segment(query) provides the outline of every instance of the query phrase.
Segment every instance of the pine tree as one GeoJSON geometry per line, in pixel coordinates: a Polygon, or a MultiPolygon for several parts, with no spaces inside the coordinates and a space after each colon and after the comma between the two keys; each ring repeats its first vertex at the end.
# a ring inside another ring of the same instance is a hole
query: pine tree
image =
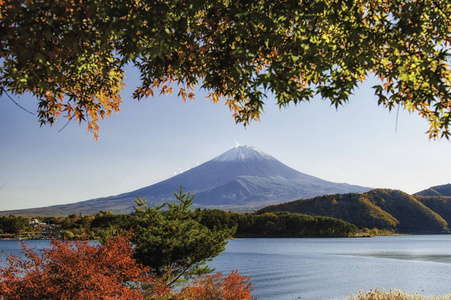
{"type": "Polygon", "coordinates": [[[188,279],[196,275],[202,275],[214,271],[205,264],[224,250],[228,240],[236,229],[212,230],[201,224],[200,221],[190,209],[194,196],[183,192],[181,186],[180,193],[173,193],[178,201],[174,203],[165,203],[154,208],[148,207],[145,200],[138,197],[136,210],[138,222],[134,237],[135,249],[135,257],[143,264],[151,267],[152,273],[158,276],[168,276],[168,286],[183,278],[188,279]],[[167,205],[167,210],[162,209],[167,205]]]}

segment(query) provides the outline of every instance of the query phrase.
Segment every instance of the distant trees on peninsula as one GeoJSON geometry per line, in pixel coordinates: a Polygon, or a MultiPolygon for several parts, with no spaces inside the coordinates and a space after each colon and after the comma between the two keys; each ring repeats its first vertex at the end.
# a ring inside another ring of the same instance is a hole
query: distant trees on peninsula
{"type": "Polygon", "coordinates": [[[245,214],[225,212],[217,209],[211,210],[197,210],[196,212],[200,217],[201,222],[211,228],[219,228],[236,226],[236,232],[234,236],[239,237],[342,237],[353,236],[358,232],[358,228],[354,225],[348,222],[334,218],[317,216],[312,216],[304,214],[285,212],[255,213],[245,214]]]}
{"type": "MultiPolygon", "coordinates": [[[[210,230],[229,232],[229,235],[237,237],[345,237],[355,235],[358,231],[357,226],[345,221],[335,218],[286,212],[250,213],[241,213],[227,212],[217,209],[195,209],[186,214],[185,218],[197,221],[210,230]]],[[[106,210],[93,215],[82,216],[72,214],[65,218],[59,217],[32,218],[41,220],[47,224],[54,224],[53,230],[48,229],[45,236],[49,235],[69,239],[87,239],[98,240],[113,236],[121,235],[132,229],[140,233],[143,229],[143,217],[136,213],[128,214],[114,214],[106,210]]],[[[33,238],[43,237],[42,230],[31,226],[28,218],[10,216],[0,218],[8,221],[4,224],[21,224],[21,231],[14,227],[0,225],[0,236],[5,238],[19,236],[33,238]]],[[[168,213],[161,211],[158,216],[167,217],[168,213]]],[[[148,226],[148,230],[152,229],[148,226]]]]}
{"type": "Polygon", "coordinates": [[[0,236],[3,235],[19,235],[27,229],[29,228],[29,220],[26,218],[20,217],[0,217],[0,236]]]}

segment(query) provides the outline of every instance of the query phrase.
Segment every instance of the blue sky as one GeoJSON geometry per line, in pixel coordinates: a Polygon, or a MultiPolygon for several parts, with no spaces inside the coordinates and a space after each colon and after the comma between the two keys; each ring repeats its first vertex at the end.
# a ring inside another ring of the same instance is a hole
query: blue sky
{"type": "MultiPolygon", "coordinates": [[[[129,69],[120,113],[100,122],[100,139],[95,141],[85,125],[72,122],[62,131],[57,133],[67,122],[62,118],[53,126],[40,126],[37,117],[24,112],[4,95],[0,100],[0,210],[19,209],[69,203],[128,192],[161,181],[213,158],[234,147],[236,143],[255,146],[296,170],[331,181],[374,187],[399,189],[409,193],[414,193],[429,187],[451,182],[450,142],[446,140],[430,141],[425,133],[428,128],[428,123],[419,116],[400,110],[397,123],[396,111],[391,112],[379,106],[371,88],[374,82],[364,83],[352,96],[349,103],[337,110],[326,101],[320,99],[279,110],[273,98],[268,98],[260,122],[254,122],[248,127],[235,123],[229,110],[223,103],[213,104],[205,99],[206,92],[198,91],[196,100],[185,103],[175,96],[163,96],[145,99],[139,102],[131,98],[132,89],[138,84],[137,75],[129,69]]],[[[26,96],[15,99],[23,106],[32,111],[36,110],[36,100],[26,96]]]]}

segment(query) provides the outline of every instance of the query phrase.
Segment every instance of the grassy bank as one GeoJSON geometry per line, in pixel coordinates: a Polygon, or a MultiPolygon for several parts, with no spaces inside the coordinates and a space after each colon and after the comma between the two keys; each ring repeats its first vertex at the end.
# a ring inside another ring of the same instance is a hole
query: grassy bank
{"type": "Polygon", "coordinates": [[[392,289],[388,292],[382,289],[374,289],[376,290],[365,291],[361,291],[356,295],[351,295],[351,297],[348,297],[347,300],[451,300],[451,294],[443,296],[428,296],[430,297],[421,296],[417,293],[413,294],[409,294],[405,292],[398,290],[392,290],[392,289]]]}

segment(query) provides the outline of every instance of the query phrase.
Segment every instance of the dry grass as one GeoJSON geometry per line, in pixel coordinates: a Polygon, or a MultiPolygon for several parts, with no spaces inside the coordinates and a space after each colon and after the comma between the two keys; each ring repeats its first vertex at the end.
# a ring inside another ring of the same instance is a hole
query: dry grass
{"type": "Polygon", "coordinates": [[[433,296],[427,297],[421,296],[417,293],[413,294],[409,294],[396,289],[394,290],[390,289],[389,293],[383,289],[374,289],[376,290],[364,291],[359,291],[357,295],[351,294],[351,297],[348,297],[347,300],[451,300],[451,294],[444,296],[433,296]]]}

